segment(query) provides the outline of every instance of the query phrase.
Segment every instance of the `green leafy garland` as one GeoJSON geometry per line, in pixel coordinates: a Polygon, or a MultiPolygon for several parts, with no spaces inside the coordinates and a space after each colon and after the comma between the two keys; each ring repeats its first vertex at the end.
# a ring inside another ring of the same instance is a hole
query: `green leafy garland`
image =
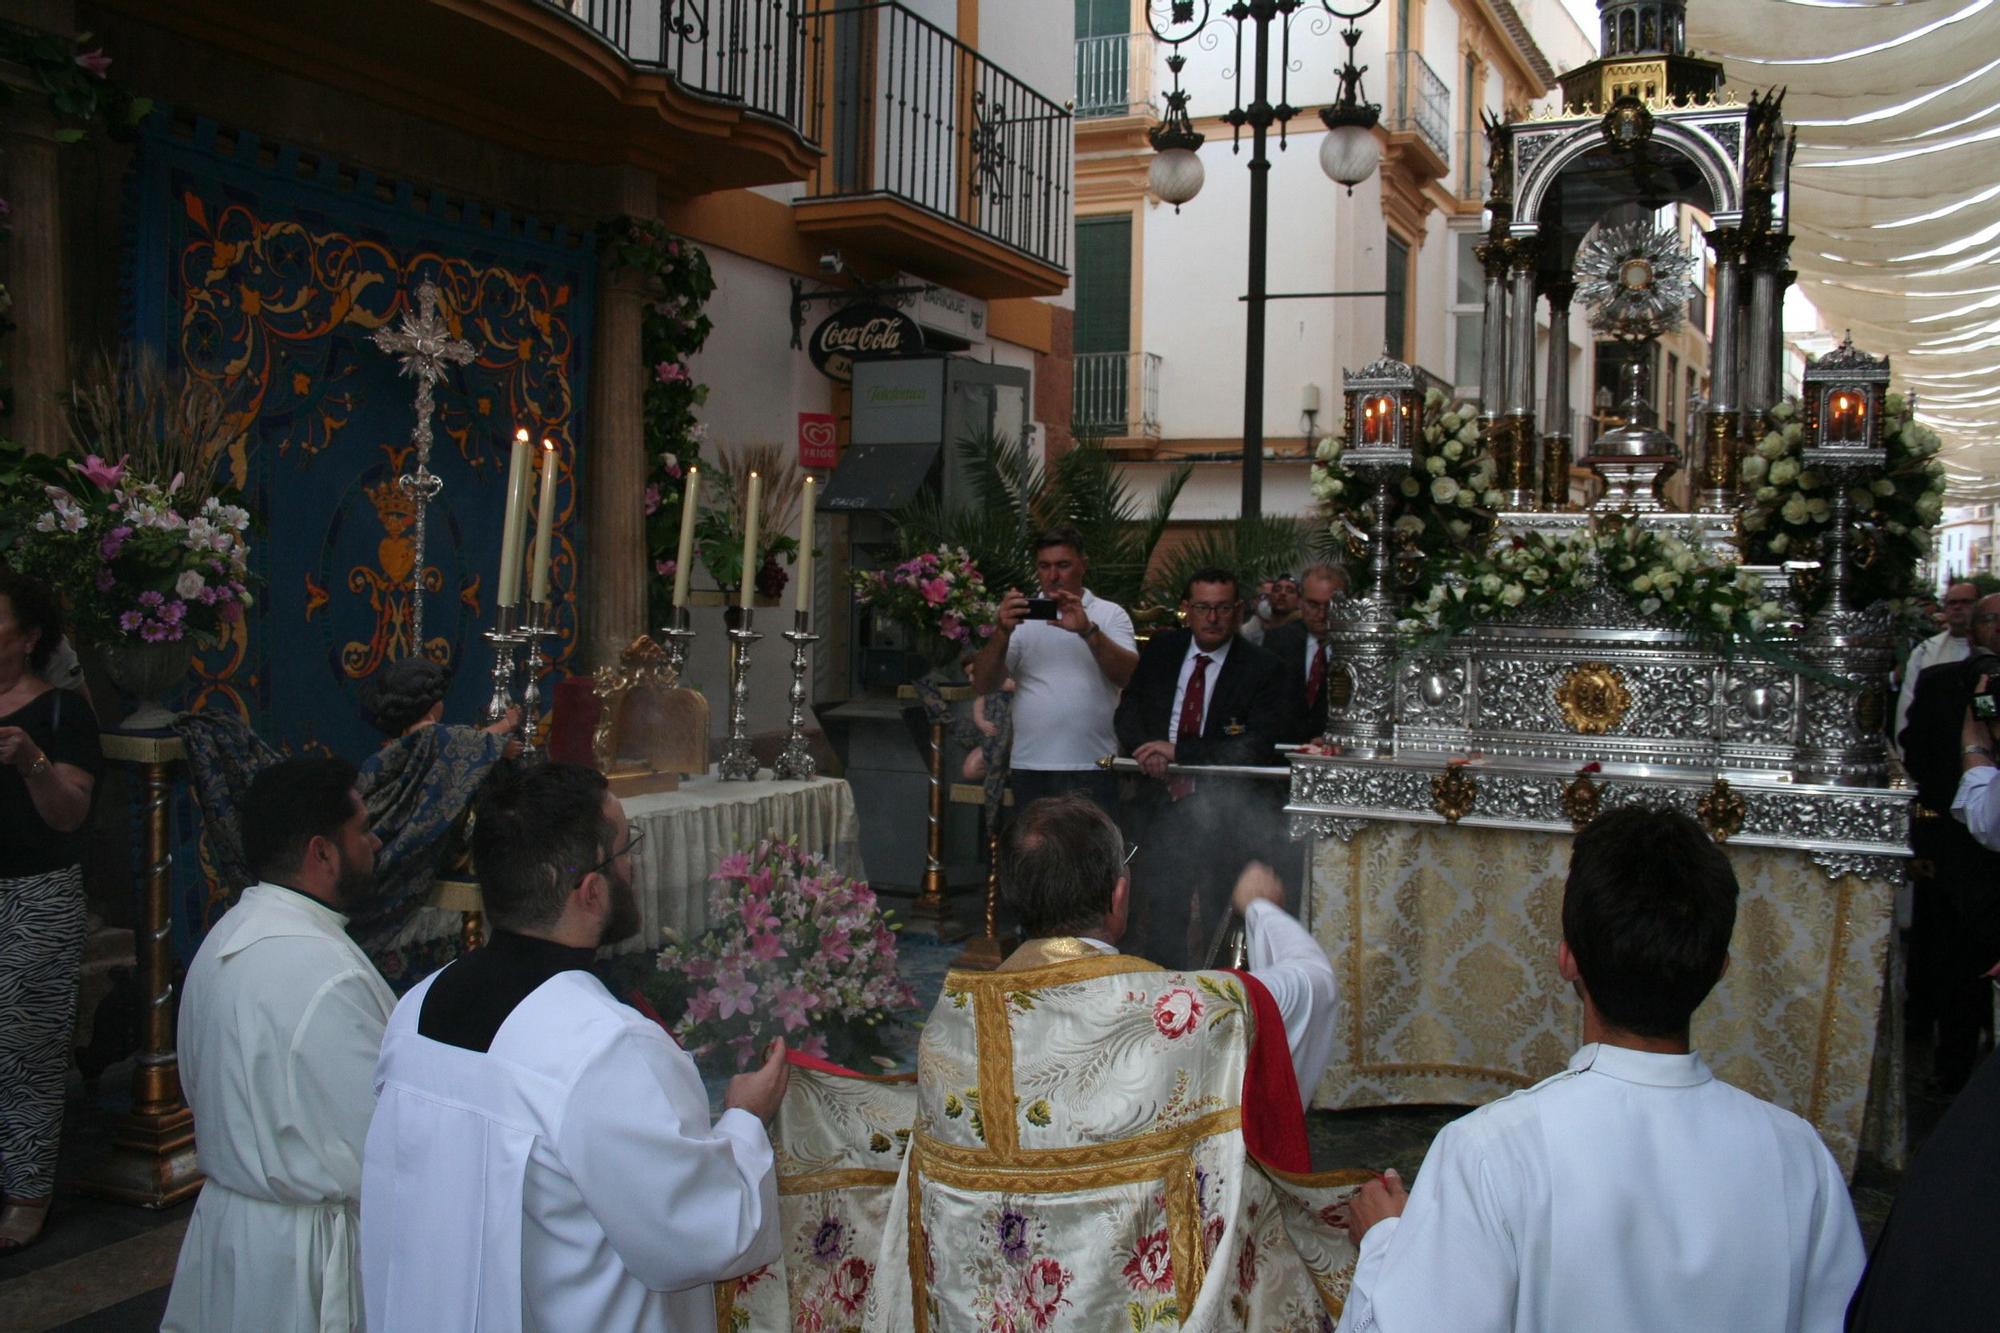
{"type": "MultiPolygon", "coordinates": [[[[1902,394],[1886,397],[1883,438],[1886,455],[1884,467],[1868,486],[1851,488],[1848,494],[1855,554],[1852,571],[1854,600],[1862,606],[1887,601],[1893,610],[1904,611],[1923,589],[1917,571],[1919,561],[1933,552],[1933,529],[1942,513],[1946,483],[1937,434],[1913,419],[1902,394]]],[[[1740,463],[1741,484],[1750,498],[1740,520],[1749,563],[1779,563],[1787,560],[1823,558],[1822,539],[1831,528],[1832,491],[1826,479],[1804,464],[1805,432],[1796,400],[1788,400],[1771,409],[1770,428],[1740,463]]],[[[1808,599],[1812,610],[1824,599],[1826,588],[1814,586],[1808,599]]]]}
{"type": "Polygon", "coordinates": [[[703,308],[716,287],[705,253],[697,245],[672,235],[655,222],[623,216],[606,224],[600,237],[614,263],[641,276],[646,284],[641,327],[641,349],[648,376],[642,407],[648,462],[647,488],[644,495],[646,546],[655,577],[650,585],[649,608],[655,623],[666,615],[679,540],[686,468],[698,462],[707,427],[696,419],[696,410],[706,401],[708,387],[693,380],[686,363],[704,345],[713,325],[703,308]]]}

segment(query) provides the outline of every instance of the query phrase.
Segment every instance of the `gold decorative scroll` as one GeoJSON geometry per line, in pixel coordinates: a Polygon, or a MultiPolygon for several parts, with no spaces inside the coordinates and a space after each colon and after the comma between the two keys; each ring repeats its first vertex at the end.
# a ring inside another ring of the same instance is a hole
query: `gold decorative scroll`
{"type": "Polygon", "coordinates": [[[1600,735],[1613,729],[1624,719],[1633,701],[1622,674],[1617,668],[1603,662],[1585,662],[1574,665],[1558,686],[1554,696],[1566,722],[1579,734],[1600,735]]]}
{"type": "Polygon", "coordinates": [[[1728,781],[1718,775],[1714,780],[1709,791],[1699,798],[1696,803],[1697,815],[1710,834],[1718,843],[1726,842],[1729,837],[1740,830],[1745,818],[1746,808],[1742,797],[1733,792],[1728,781]]]}
{"type": "Polygon", "coordinates": [[[1450,764],[1444,773],[1431,779],[1433,809],[1448,823],[1454,824],[1473,809],[1477,793],[1477,783],[1463,764],[1450,764]]]}

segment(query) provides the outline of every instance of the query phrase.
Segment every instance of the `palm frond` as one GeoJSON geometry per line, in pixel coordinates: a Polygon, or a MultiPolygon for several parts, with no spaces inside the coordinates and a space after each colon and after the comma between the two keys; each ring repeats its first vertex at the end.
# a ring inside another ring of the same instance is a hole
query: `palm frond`
{"type": "Polygon", "coordinates": [[[1154,605],[1171,606],[1178,604],[1188,576],[1201,569],[1215,566],[1237,574],[1240,591],[1252,590],[1260,579],[1281,572],[1295,572],[1307,550],[1306,525],[1296,519],[1265,516],[1255,519],[1239,519],[1231,524],[1206,530],[1169,552],[1146,582],[1146,600],[1154,605]]]}

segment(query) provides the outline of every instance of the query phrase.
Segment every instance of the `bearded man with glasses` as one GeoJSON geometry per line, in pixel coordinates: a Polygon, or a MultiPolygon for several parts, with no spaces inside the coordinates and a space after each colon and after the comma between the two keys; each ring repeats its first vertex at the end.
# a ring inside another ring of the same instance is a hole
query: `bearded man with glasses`
{"type": "Polygon", "coordinates": [[[1301,727],[1283,663],[1238,636],[1242,606],[1236,575],[1211,567],[1194,572],[1184,589],[1181,611],[1186,629],[1154,637],[1145,648],[1114,717],[1120,747],[1138,762],[1145,780],[1130,815],[1142,849],[1134,869],[1142,955],[1167,968],[1201,965],[1201,944],[1227,910],[1231,887],[1248,861],[1278,862],[1283,785],[1246,777],[1204,776],[1188,771],[1206,766],[1267,766],[1277,763],[1275,746],[1301,727]]]}
{"type": "Polygon", "coordinates": [[[379,1096],[363,1163],[362,1276],[370,1333],[403,1330],[714,1328],[714,1283],[772,1263],[781,1248],[775,1158],[766,1128],[787,1088],[784,1042],[776,1041],[762,1069],[733,1078],[714,1124],[696,1064],[655,1023],[614,998],[589,968],[598,948],[631,937],[641,926],[631,853],[639,838],[600,773],[577,765],[542,763],[497,775],[478,804],[472,842],[492,939],[409,992],[390,1019],[375,1080],[379,1096]]]}

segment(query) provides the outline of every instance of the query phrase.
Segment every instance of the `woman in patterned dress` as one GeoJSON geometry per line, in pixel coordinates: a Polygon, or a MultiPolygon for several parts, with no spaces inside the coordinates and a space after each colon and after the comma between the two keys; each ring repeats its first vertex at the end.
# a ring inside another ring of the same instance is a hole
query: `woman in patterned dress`
{"type": "Polygon", "coordinates": [[[102,762],[96,718],[80,693],[51,686],[43,676],[62,634],[59,605],[44,584],[0,568],[0,1036],[0,1256],[38,1241],[52,1200],[68,1049],[72,1032],[86,916],[82,877],[83,829],[102,762]]]}

